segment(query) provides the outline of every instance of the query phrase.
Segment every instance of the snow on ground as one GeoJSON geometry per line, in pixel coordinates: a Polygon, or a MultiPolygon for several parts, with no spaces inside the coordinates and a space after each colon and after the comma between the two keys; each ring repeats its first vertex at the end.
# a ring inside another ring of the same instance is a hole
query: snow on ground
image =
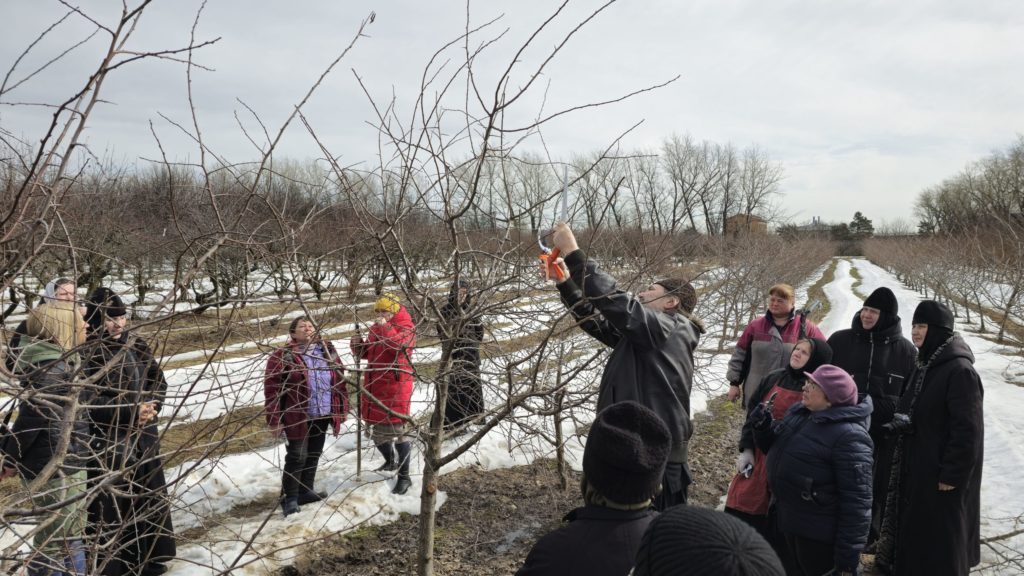
{"type": "Polygon", "coordinates": [[[850,275],[851,265],[849,261],[844,259],[838,262],[835,269],[833,281],[823,287],[823,291],[829,301],[830,311],[818,326],[826,336],[838,330],[849,328],[852,317],[862,306],[863,299],[858,298],[852,294],[852,286],[855,279],[850,275]]]}
{"type": "MultiPolygon", "coordinates": [[[[174,521],[177,529],[204,528],[197,542],[180,542],[178,559],[171,564],[171,575],[212,574],[233,566],[236,574],[265,574],[292,561],[300,546],[318,538],[362,525],[392,522],[401,513],[418,514],[422,457],[414,442],[412,473],[414,485],[404,497],[391,494],[392,478],[372,470],[381,460],[369,441],[363,441],[363,473],[356,477],[355,422],[345,422],[340,437],[327,440],[317,487],[331,494],[323,504],[304,507],[300,513],[284,519],[275,505],[241,519],[236,512],[255,502],[272,500],[279,491],[283,444],[255,452],[231,455],[216,460],[188,463],[167,472],[174,483],[176,499],[174,521]]],[[[1010,361],[998,347],[968,332],[963,334],[979,358],[977,366],[986,386],[986,450],[983,492],[983,536],[1004,533],[1014,528],[1009,518],[1024,512],[1024,484],[1018,471],[1024,468],[1024,449],[1019,444],[1024,428],[1018,415],[1024,411],[1024,388],[1007,383],[1004,374],[1010,361]]],[[[179,415],[206,417],[262,401],[262,373],[266,356],[254,355],[214,362],[200,378],[198,366],[168,371],[169,389],[183,407],[179,415]]],[[[899,285],[890,274],[864,260],[842,260],[837,265],[834,280],[824,288],[832,309],[821,325],[826,334],[848,326],[864,295],[882,284],[896,292],[904,318],[904,332],[909,336],[909,317],[921,296],[899,285]],[[854,294],[851,268],[855,268],[862,282],[854,294]]],[[[527,436],[514,424],[501,424],[484,435],[480,442],[442,470],[448,472],[470,464],[489,469],[526,464],[537,458],[553,456],[554,448],[537,435],[527,436]]],[[[520,333],[524,324],[543,327],[559,312],[556,301],[534,302],[491,321],[499,327],[490,337],[501,339],[520,333]]],[[[708,399],[723,392],[720,385],[729,355],[701,353],[696,362],[701,372],[691,398],[692,413],[705,411],[708,399]]],[[[578,470],[585,439],[566,429],[568,462],[578,470]]],[[[433,406],[432,389],[417,385],[413,399],[414,412],[421,416],[433,406]]],[[[593,386],[600,378],[603,360],[580,375],[577,387],[593,386]]],[[[415,362],[428,362],[440,356],[436,346],[416,351],[415,362]]],[[[825,265],[797,290],[800,302],[825,269],[825,265]]],[[[581,334],[568,348],[583,351],[592,349],[593,343],[581,334]]],[[[551,418],[527,417],[529,426],[551,430],[551,418]]],[[[581,408],[574,421],[589,422],[593,417],[592,408],[581,408]]],[[[346,362],[352,362],[346,342],[338,341],[338,349],[346,362]]],[[[497,364],[487,360],[482,368],[485,375],[496,372],[497,364]]],[[[456,447],[461,438],[447,440],[446,452],[456,447]]],[[[566,363],[569,368],[584,360],[579,356],[566,363]]],[[[0,544],[10,544],[11,534],[5,534],[0,544]]],[[[1021,536],[1012,544],[1024,546],[1021,536]]],[[[439,507],[446,495],[438,494],[439,507]]],[[[240,349],[257,346],[246,343],[240,349]]]]}
{"type": "MultiPolygon", "coordinates": [[[[977,335],[978,323],[968,324],[957,318],[957,329],[976,355],[975,367],[981,377],[984,387],[985,447],[982,492],[982,538],[1005,534],[1021,527],[1012,520],[1024,514],[1024,445],[1020,442],[1024,437],[1024,387],[1008,382],[1009,367],[1020,360],[1007,355],[1008,350],[977,335]]],[[[888,272],[864,259],[854,259],[853,263],[862,281],[855,296],[851,291],[826,291],[832,303],[833,314],[844,314],[833,320],[831,313],[822,325],[847,327],[855,311],[861,307],[864,296],[880,286],[886,286],[893,290],[898,300],[904,335],[909,338],[912,314],[922,296],[902,285],[888,272]]],[[[851,285],[850,266],[837,267],[835,284],[851,285]]],[[[1024,550],[1024,534],[1005,542],[1009,549],[1024,550]]],[[[982,546],[983,565],[997,560],[991,550],[982,546]]],[[[1017,574],[1016,569],[990,568],[983,572],[989,574],[1017,574]]],[[[832,331],[823,329],[827,335],[832,331]]]]}

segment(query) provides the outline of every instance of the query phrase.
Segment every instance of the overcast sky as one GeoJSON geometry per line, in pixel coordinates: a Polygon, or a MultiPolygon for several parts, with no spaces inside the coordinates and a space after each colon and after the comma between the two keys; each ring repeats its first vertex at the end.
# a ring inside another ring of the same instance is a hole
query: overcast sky
{"type": "MultiPolygon", "coordinates": [[[[630,126],[643,122],[623,139],[624,149],[656,150],[663,139],[675,133],[743,148],[755,144],[784,166],[782,208],[798,223],[815,216],[847,222],[858,209],[876,221],[911,218],[915,195],[985,155],[1008,146],[1024,128],[1024,1],[906,0],[630,1],[613,4],[574,36],[507,120],[514,123],[565,107],[610,99],[679,76],[671,85],[606,107],[579,111],[543,127],[543,142],[555,159],[604,148],[630,126]]],[[[237,112],[248,129],[257,129],[239,101],[251,106],[269,128],[276,129],[325,68],[350,42],[361,21],[375,11],[375,21],[303,110],[323,143],[346,164],[375,161],[377,146],[373,108],[354,77],[359,74],[373,99],[384,106],[394,96],[401,118],[408,118],[429,56],[466,29],[467,3],[447,0],[341,1],[208,0],[197,29],[198,40],[221,39],[195,55],[196,61],[214,71],[194,71],[193,86],[199,122],[209,147],[231,161],[251,160],[259,154],[238,126],[237,112]]],[[[198,160],[197,146],[160,115],[190,127],[184,65],[163,61],[142,61],[111,75],[85,138],[93,152],[133,163],[160,157],[153,129],[170,157],[198,160]]],[[[68,58],[0,97],[0,128],[19,137],[38,142],[52,112],[44,108],[7,105],[16,102],[61,102],[83,84],[109,41],[100,34],[70,54],[68,58]]],[[[502,17],[471,40],[474,47],[505,32],[481,57],[476,66],[483,91],[494,94],[494,81],[529,35],[558,7],[556,2],[521,0],[514,2],[473,2],[467,11],[474,26],[502,17]]],[[[5,72],[38,34],[68,10],[51,0],[4,0],[0,8],[0,61],[5,72]]],[[[155,0],[126,49],[148,51],[185,46],[200,1],[155,0]]],[[[520,86],[552,47],[600,3],[580,0],[570,4],[521,58],[511,84],[520,86]]],[[[23,59],[7,82],[8,86],[91,32],[89,21],[73,15],[23,59]]],[[[284,136],[278,152],[300,160],[322,156],[308,132],[298,123],[284,136]]],[[[120,1],[79,0],[83,10],[101,21],[116,17],[120,1]]],[[[443,56],[454,67],[461,53],[454,49],[443,56]]],[[[540,150],[542,143],[535,137],[522,146],[540,150]]]]}

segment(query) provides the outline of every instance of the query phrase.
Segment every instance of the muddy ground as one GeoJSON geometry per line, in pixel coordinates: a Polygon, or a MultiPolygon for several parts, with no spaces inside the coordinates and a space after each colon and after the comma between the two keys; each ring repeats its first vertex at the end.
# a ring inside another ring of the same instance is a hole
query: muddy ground
{"type": "MultiPolygon", "coordinates": [[[[577,475],[573,472],[567,490],[562,490],[554,461],[541,461],[528,466],[492,471],[469,468],[442,475],[438,488],[448,493],[448,500],[437,513],[435,571],[439,575],[491,575],[515,573],[537,538],[558,527],[565,513],[582,504],[577,475]]],[[[363,576],[415,574],[418,527],[418,517],[405,515],[393,524],[363,529],[324,540],[308,546],[294,565],[278,571],[278,576],[343,575],[363,576]]],[[[742,414],[735,405],[717,399],[709,405],[708,411],[697,416],[695,436],[691,444],[689,459],[694,480],[690,493],[691,503],[712,507],[717,506],[731,479],[735,450],[742,414]]]]}

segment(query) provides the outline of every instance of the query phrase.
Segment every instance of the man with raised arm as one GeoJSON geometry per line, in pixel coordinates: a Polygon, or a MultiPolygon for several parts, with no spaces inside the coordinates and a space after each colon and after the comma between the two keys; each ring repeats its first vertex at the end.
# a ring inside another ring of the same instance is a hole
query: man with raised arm
{"type": "Polygon", "coordinates": [[[635,296],[618,288],[615,279],[605,272],[579,248],[573,232],[566,223],[558,223],[552,234],[552,244],[565,258],[557,264],[563,272],[561,280],[556,280],[562,300],[585,332],[613,349],[605,368],[600,385],[597,407],[598,412],[617,402],[635,401],[654,411],[668,427],[672,442],[660,493],[652,503],[656,509],[663,510],[677,504],[685,504],[690,477],[687,462],[687,443],[692,434],[690,415],[690,397],[693,375],[693,354],[704,326],[692,313],[697,301],[696,291],[687,280],[676,278],[657,280],[635,296]]]}

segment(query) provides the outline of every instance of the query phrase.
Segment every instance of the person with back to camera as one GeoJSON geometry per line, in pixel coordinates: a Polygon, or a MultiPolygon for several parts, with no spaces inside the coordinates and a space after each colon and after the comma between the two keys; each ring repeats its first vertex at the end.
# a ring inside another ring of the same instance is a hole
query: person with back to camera
{"type": "Polygon", "coordinates": [[[855,314],[851,328],[837,331],[830,336],[828,341],[834,351],[832,363],[850,373],[857,385],[860,394],[870,394],[874,406],[869,431],[875,448],[874,458],[872,528],[868,547],[871,548],[877,536],[883,513],[892,456],[891,445],[883,428],[891,420],[904,383],[914,368],[917,351],[913,344],[903,336],[897,298],[889,288],[881,287],[873,291],[864,302],[862,309],[855,314]]]}
{"type": "Polygon", "coordinates": [[[319,337],[312,321],[306,316],[293,319],[289,327],[290,340],[286,345],[274,351],[268,359],[265,373],[264,388],[267,425],[278,434],[287,438],[280,503],[285,516],[298,512],[301,505],[316,503],[324,499],[327,493],[315,491],[314,483],[328,429],[337,437],[348,410],[348,396],[343,375],[344,367],[332,343],[319,337]]]}
{"type": "Polygon", "coordinates": [[[808,374],[801,401],[790,408],[781,421],[774,421],[767,406],[759,403],[751,415],[756,443],[767,455],[767,470],[769,485],[777,506],[778,526],[784,536],[796,576],[817,576],[832,572],[841,576],[856,574],[870,527],[871,506],[872,443],[867,428],[873,402],[868,395],[859,400],[855,382],[847,372],[833,365],[825,364],[808,374]]]}
{"type": "Polygon", "coordinates": [[[768,485],[765,454],[756,447],[753,432],[753,423],[749,415],[759,403],[771,402],[773,419],[781,419],[790,407],[801,400],[807,372],[812,372],[822,365],[829,363],[834,352],[824,339],[802,339],[793,347],[788,368],[773,371],[765,376],[752,397],[754,401],[748,407],[748,417],[743,426],[739,442],[740,453],[736,462],[737,473],[730,484],[726,499],[725,512],[737,517],[754,527],[763,537],[780,551],[780,558],[786,563],[785,546],[777,540],[780,536],[774,528],[774,519],[770,513],[771,494],[768,485]]]}
{"type": "Polygon", "coordinates": [[[954,331],[954,317],[948,307],[936,301],[924,300],[916,307],[912,322],[912,340],[919,351],[915,368],[900,398],[896,414],[887,427],[896,437],[885,513],[879,538],[876,565],[885,572],[899,575],[965,575],[980,562],[980,497],[984,449],[983,388],[980,377],[974,367],[974,355],[964,339],[954,331]]]}
{"type": "Polygon", "coordinates": [[[410,414],[413,385],[413,372],[411,354],[416,342],[415,326],[408,311],[393,294],[384,294],[374,303],[375,321],[366,340],[358,333],[351,338],[350,345],[354,355],[366,360],[365,391],[361,397],[360,415],[363,420],[371,426],[370,437],[386,460],[379,470],[399,472],[392,493],[404,495],[411,486],[410,468],[411,446],[407,436],[408,428],[405,418],[410,414]]]}
{"type": "Polygon", "coordinates": [[[793,347],[800,338],[806,337],[824,340],[825,337],[817,326],[795,310],[795,292],[792,286],[785,284],[776,284],[769,289],[768,309],[764,315],[750,322],[744,329],[729,360],[726,378],[730,385],[727,398],[732,401],[742,398],[743,407],[749,404],[757,386],[766,373],[785,367],[793,347]]]}
{"type": "MultiPolygon", "coordinates": [[[[705,330],[703,324],[692,312],[698,301],[696,291],[688,281],[677,278],[667,278],[656,281],[634,296],[618,288],[615,279],[605,272],[581,250],[571,229],[565,222],[557,224],[552,234],[552,243],[565,258],[558,265],[563,278],[554,277],[563,302],[584,331],[613,350],[607,361],[601,380],[597,404],[599,411],[617,402],[628,400],[637,401],[658,414],[672,435],[672,445],[663,481],[663,489],[653,504],[659,510],[686,503],[688,486],[691,480],[687,463],[688,442],[693,431],[690,415],[690,398],[693,376],[693,354],[700,336],[705,330]]],[[[545,263],[543,273],[549,271],[545,263]]]]}
{"type": "Polygon", "coordinates": [[[516,576],[625,576],[632,567],[643,533],[657,513],[649,508],[660,486],[671,444],[671,435],[656,413],[635,402],[625,401],[613,404],[600,412],[591,426],[584,450],[581,486],[585,505],[570,512],[564,519],[569,524],[541,538],[531,551],[516,576]]]}
{"type": "Polygon", "coordinates": [[[448,386],[444,417],[444,427],[449,430],[457,430],[479,419],[484,410],[483,388],[480,372],[480,350],[484,329],[481,316],[470,313],[474,303],[470,293],[471,285],[465,280],[460,279],[452,285],[448,301],[441,311],[441,319],[437,327],[439,337],[442,341],[442,346],[450,348],[451,370],[447,378],[448,386]]]}
{"type": "Polygon", "coordinates": [[[725,513],[694,506],[678,506],[665,511],[652,521],[642,539],[631,576],[782,576],[786,573],[775,552],[765,539],[749,525],[725,513]]]}

